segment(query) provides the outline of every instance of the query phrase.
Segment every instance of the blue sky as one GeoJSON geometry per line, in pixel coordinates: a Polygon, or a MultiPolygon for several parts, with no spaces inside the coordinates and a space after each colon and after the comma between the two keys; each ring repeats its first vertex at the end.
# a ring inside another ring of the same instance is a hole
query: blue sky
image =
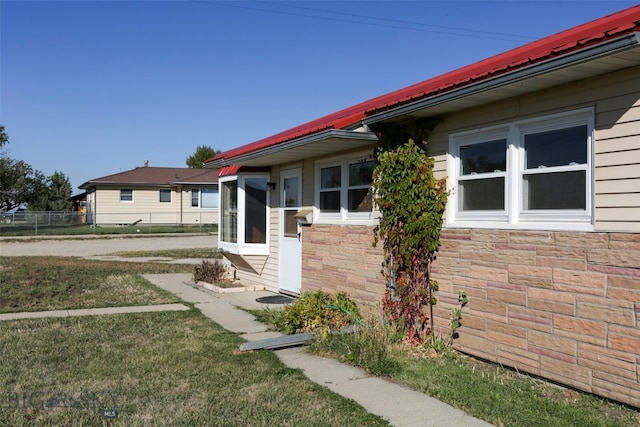
{"type": "Polygon", "coordinates": [[[0,5],[0,121],[10,138],[8,153],[48,175],[60,170],[70,179],[75,195],[84,181],[142,166],[146,159],[151,166],[186,167],[185,160],[200,144],[224,151],[251,142],[368,99],[387,93],[636,4],[623,1],[302,1],[271,2],[251,1],[21,1],[1,0],[0,5]]]}

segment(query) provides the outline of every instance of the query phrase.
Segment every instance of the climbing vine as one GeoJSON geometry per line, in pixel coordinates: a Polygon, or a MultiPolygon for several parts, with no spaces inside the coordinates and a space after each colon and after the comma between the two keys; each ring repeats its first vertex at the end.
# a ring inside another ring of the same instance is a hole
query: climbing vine
{"type": "Polygon", "coordinates": [[[375,244],[382,242],[385,256],[383,271],[387,280],[387,287],[383,301],[383,311],[390,321],[399,323],[404,329],[405,337],[414,344],[423,344],[433,337],[433,307],[437,302],[435,295],[439,285],[431,276],[431,267],[440,246],[440,234],[448,195],[445,179],[436,179],[433,173],[434,159],[428,156],[423,142],[416,143],[414,137],[423,138],[429,129],[413,122],[403,127],[378,128],[377,132],[383,143],[377,154],[377,162],[373,178],[374,200],[381,214],[380,222],[376,229],[375,244]]]}

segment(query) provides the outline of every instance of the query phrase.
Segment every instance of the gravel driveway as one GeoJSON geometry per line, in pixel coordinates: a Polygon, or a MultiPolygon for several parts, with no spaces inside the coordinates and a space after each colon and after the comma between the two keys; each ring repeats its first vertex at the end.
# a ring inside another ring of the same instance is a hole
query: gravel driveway
{"type": "Polygon", "coordinates": [[[12,239],[8,241],[0,240],[0,256],[87,256],[104,255],[122,251],[157,250],[191,248],[198,248],[217,247],[217,235],[179,235],[146,237],[142,236],[124,237],[90,237],[57,239],[47,238],[42,240],[28,239],[17,241],[12,239]]]}

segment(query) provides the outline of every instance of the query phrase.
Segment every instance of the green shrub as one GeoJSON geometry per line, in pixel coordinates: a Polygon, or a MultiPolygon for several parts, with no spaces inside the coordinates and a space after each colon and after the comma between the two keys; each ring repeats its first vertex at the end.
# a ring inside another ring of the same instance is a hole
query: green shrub
{"type": "Polygon", "coordinates": [[[360,313],[355,303],[344,293],[332,294],[318,290],[320,291],[303,293],[294,304],[285,307],[283,314],[283,324],[285,332],[290,334],[302,332],[314,332],[325,338],[331,332],[358,322],[360,318],[360,313]]]}
{"type": "Polygon", "coordinates": [[[202,281],[214,284],[228,281],[227,273],[227,269],[221,262],[217,261],[212,262],[205,260],[203,260],[202,264],[194,266],[193,276],[193,280],[195,283],[202,281]]]}

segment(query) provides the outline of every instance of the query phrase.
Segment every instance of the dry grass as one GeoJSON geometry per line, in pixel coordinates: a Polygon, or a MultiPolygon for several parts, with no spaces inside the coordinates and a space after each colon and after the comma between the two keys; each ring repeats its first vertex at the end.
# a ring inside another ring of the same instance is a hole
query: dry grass
{"type": "Polygon", "coordinates": [[[211,426],[371,426],[388,424],[350,400],[342,398],[311,382],[298,370],[285,368],[272,352],[237,352],[241,339],[219,327],[195,310],[184,312],[168,312],[56,319],[41,319],[0,322],[0,337],[3,361],[0,365],[0,389],[5,395],[0,410],[0,425],[22,426],[45,425],[100,425],[102,409],[117,410],[117,425],[144,426],[206,425],[211,426]]]}
{"type": "Polygon", "coordinates": [[[153,304],[178,302],[178,298],[169,293],[157,288],[141,277],[143,273],[182,272],[191,272],[191,266],[185,265],[95,261],[66,257],[0,257],[0,312],[40,311],[53,310],[153,304]]]}

